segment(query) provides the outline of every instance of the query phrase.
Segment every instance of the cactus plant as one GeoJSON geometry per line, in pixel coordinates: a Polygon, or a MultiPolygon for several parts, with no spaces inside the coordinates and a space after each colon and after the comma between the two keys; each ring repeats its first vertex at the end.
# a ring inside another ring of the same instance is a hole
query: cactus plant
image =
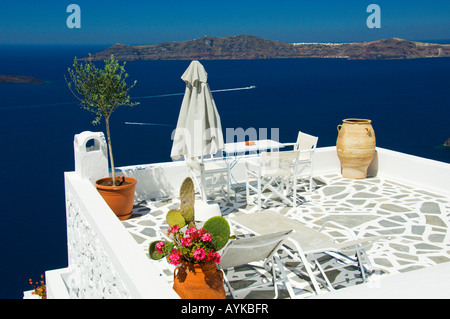
{"type": "Polygon", "coordinates": [[[189,228],[195,226],[194,220],[195,216],[194,208],[195,200],[195,192],[194,185],[192,179],[188,176],[183,182],[180,188],[180,199],[181,203],[179,209],[173,209],[169,211],[166,217],[166,220],[170,227],[177,224],[181,228],[185,226],[186,224],[189,225],[189,228]]]}
{"type": "Polygon", "coordinates": [[[230,237],[230,228],[228,222],[222,216],[216,216],[211,218],[206,221],[203,227],[211,236],[213,240],[215,250],[218,251],[224,247],[228,241],[230,237]]]}
{"type": "Polygon", "coordinates": [[[180,209],[182,210],[186,208],[192,208],[194,207],[195,199],[195,193],[194,184],[191,178],[187,177],[183,182],[180,188],[180,203],[181,201],[180,209]]]}
{"type": "Polygon", "coordinates": [[[187,229],[183,232],[177,224],[168,229],[168,235],[172,237],[173,242],[159,240],[151,243],[148,250],[150,258],[154,260],[158,260],[164,257],[168,257],[168,262],[174,265],[178,265],[183,260],[192,263],[209,263],[211,262],[220,263],[220,256],[218,251],[224,247],[230,238],[230,230],[228,222],[222,216],[216,216],[207,220],[203,228],[197,229],[195,226],[187,229]]]}
{"type": "MultiPolygon", "coordinates": [[[[156,247],[156,244],[160,243],[161,241],[155,241],[154,241],[150,244],[149,249],[149,255],[153,260],[157,260],[161,259],[167,255],[168,254],[160,253],[159,253],[156,247]]],[[[166,241],[162,241],[165,245],[166,245],[167,249],[169,252],[173,249],[174,245],[172,242],[166,241]]]]}
{"type": "Polygon", "coordinates": [[[182,210],[181,209],[181,213],[184,218],[186,223],[191,227],[195,226],[194,217],[195,215],[194,208],[188,207],[190,208],[186,208],[182,210]]]}
{"type": "Polygon", "coordinates": [[[180,210],[176,209],[173,209],[169,211],[166,216],[166,221],[170,227],[177,225],[181,228],[185,226],[186,225],[186,221],[185,218],[180,210]]]}
{"type": "Polygon", "coordinates": [[[195,225],[195,213],[194,209],[195,197],[194,185],[192,179],[188,177],[183,182],[180,189],[180,199],[181,203],[179,209],[171,209],[166,216],[166,220],[169,226],[168,235],[171,235],[174,242],[162,241],[155,241],[150,244],[149,249],[149,255],[152,259],[157,260],[167,256],[170,263],[176,265],[183,259],[193,263],[208,262],[219,262],[221,256],[216,252],[224,247],[230,238],[230,228],[228,222],[222,216],[216,216],[209,219],[205,222],[203,228],[197,229],[195,225]],[[181,228],[187,225],[187,229],[184,234],[181,228]]]}
{"type": "Polygon", "coordinates": [[[191,178],[187,177],[183,182],[180,188],[180,203],[181,201],[180,208],[181,212],[186,222],[186,224],[190,224],[191,228],[193,226],[194,218],[195,218],[194,214],[195,194],[194,184],[191,178]]]}

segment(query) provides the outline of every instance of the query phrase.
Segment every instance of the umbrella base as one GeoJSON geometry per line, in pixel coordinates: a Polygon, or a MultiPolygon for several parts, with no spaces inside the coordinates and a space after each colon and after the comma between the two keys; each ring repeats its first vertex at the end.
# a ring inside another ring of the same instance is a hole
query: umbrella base
{"type": "Polygon", "coordinates": [[[194,207],[195,215],[195,220],[200,222],[205,221],[207,221],[209,218],[217,216],[221,216],[221,213],[219,205],[215,202],[214,201],[210,201],[196,200],[194,207]]]}

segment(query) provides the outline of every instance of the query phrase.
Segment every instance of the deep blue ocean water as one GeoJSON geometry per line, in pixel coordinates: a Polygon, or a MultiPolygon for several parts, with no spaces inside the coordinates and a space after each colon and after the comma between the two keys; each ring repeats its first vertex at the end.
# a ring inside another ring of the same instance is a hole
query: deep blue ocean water
{"type": "MultiPolygon", "coordinates": [[[[213,93],[221,118],[224,135],[226,128],[279,128],[280,142],[295,142],[298,130],[319,136],[318,147],[336,145],[337,127],[346,118],[370,118],[376,134],[377,146],[450,163],[450,149],[442,147],[445,139],[450,138],[450,58],[392,61],[348,61],[340,59],[316,59],[201,61],[208,73],[208,81],[212,90],[247,87],[255,84],[256,89],[213,93]]],[[[92,115],[80,109],[67,87],[64,78],[75,56],[83,57],[107,47],[97,46],[0,46],[0,74],[30,75],[45,80],[46,84],[0,84],[0,142],[2,217],[0,235],[2,258],[0,271],[3,281],[0,298],[22,298],[22,292],[29,289],[28,278],[37,280],[46,270],[67,267],[67,258],[64,183],[63,172],[74,171],[73,136],[85,130],[104,131],[103,123],[95,128],[91,123],[92,115]]],[[[183,95],[147,98],[141,97],[183,93],[186,86],[180,78],[191,61],[139,61],[125,64],[131,79],[139,81],[130,93],[133,98],[142,103],[134,108],[121,108],[112,116],[112,137],[116,166],[170,161],[171,134],[176,124],[183,95]],[[164,126],[128,125],[124,122],[156,123],[164,126]]]]}

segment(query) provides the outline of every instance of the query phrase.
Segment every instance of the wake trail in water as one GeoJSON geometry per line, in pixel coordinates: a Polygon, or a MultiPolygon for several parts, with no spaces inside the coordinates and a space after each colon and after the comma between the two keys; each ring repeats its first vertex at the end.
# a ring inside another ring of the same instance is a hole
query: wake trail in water
{"type": "MultiPolygon", "coordinates": [[[[175,125],[163,124],[155,123],[151,123],[131,122],[125,122],[125,124],[132,125],[138,125],[157,126],[170,127],[174,129],[175,125]]],[[[247,90],[256,88],[256,86],[251,86],[247,87],[239,88],[224,89],[216,90],[212,90],[211,93],[220,92],[224,92],[242,90],[247,90]]],[[[150,96],[138,97],[134,98],[137,99],[152,98],[163,97],[172,96],[183,95],[186,93],[174,93],[172,94],[167,94],[150,96]]]]}
{"type": "MultiPolygon", "coordinates": [[[[132,98],[135,99],[156,98],[160,97],[164,97],[175,96],[183,95],[186,93],[182,92],[184,93],[178,93],[166,94],[158,95],[146,96],[132,98]]],[[[243,90],[248,90],[256,88],[256,86],[251,86],[247,87],[237,88],[225,89],[215,90],[211,90],[211,93],[222,92],[234,91],[243,90]]]]}
{"type": "MultiPolygon", "coordinates": [[[[0,107],[0,111],[5,110],[15,110],[28,109],[45,107],[54,106],[59,106],[63,105],[76,104],[80,102],[61,102],[63,103],[58,103],[38,104],[32,105],[12,106],[0,107]]],[[[170,94],[166,94],[149,96],[135,97],[130,99],[145,99],[150,98],[167,97],[174,96],[183,95],[186,93],[172,93],[170,94]]],[[[256,88],[256,86],[248,86],[250,87],[234,88],[228,89],[212,90],[211,93],[220,92],[236,91],[241,90],[248,90],[256,88]]]]}
{"type": "Polygon", "coordinates": [[[154,123],[150,123],[134,122],[125,122],[125,124],[130,125],[136,125],[153,126],[158,126],[171,127],[175,127],[175,125],[166,124],[154,123]]]}

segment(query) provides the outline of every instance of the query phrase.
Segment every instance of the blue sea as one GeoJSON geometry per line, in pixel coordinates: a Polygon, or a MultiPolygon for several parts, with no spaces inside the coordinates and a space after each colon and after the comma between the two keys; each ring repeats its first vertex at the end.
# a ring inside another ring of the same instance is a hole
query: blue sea
{"type": "MultiPolygon", "coordinates": [[[[450,163],[450,150],[442,145],[450,135],[450,58],[390,61],[349,61],[341,59],[286,59],[264,60],[202,61],[208,73],[208,81],[212,90],[239,88],[255,85],[255,89],[218,92],[213,94],[221,118],[224,135],[226,128],[261,129],[279,128],[280,142],[295,142],[298,130],[319,136],[318,147],[336,145],[337,127],[346,118],[367,118],[372,120],[378,146],[427,158],[450,163]]],[[[104,131],[103,123],[97,127],[91,124],[93,116],[80,108],[65,82],[64,75],[68,76],[67,68],[72,66],[74,56],[81,57],[103,50],[106,46],[4,46],[0,47],[0,74],[30,75],[46,81],[46,84],[0,84],[0,140],[2,219],[0,226],[2,288],[0,294],[1,299],[22,298],[22,292],[30,289],[28,279],[38,280],[45,270],[67,267],[66,225],[63,172],[74,170],[73,140],[75,134],[85,131],[104,131]]],[[[130,93],[133,100],[142,103],[134,108],[120,107],[111,118],[113,149],[117,166],[170,161],[171,135],[177,120],[185,86],[180,78],[191,61],[138,61],[125,64],[130,79],[139,81],[130,93]],[[124,122],[146,123],[146,125],[131,125],[124,122]]]]}

